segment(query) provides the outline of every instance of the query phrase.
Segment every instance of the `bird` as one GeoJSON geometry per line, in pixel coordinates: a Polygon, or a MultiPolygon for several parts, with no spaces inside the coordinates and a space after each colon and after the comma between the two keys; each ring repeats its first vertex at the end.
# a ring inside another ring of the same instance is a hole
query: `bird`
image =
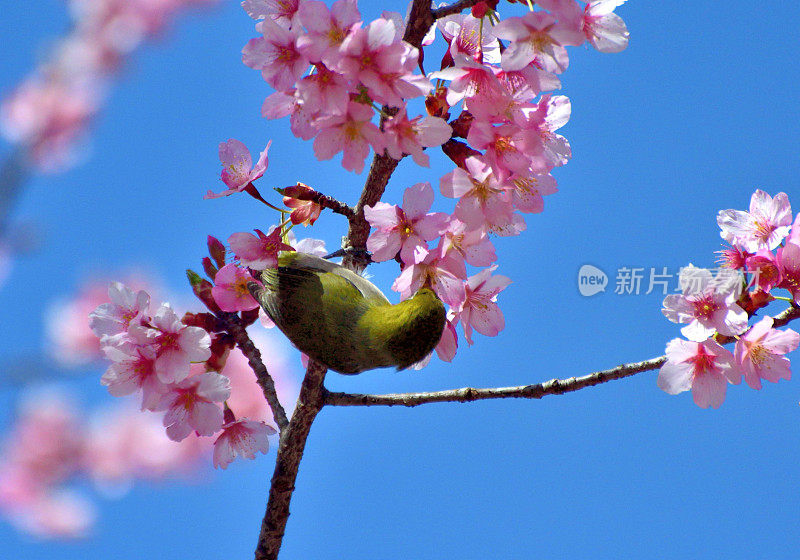
{"type": "Polygon", "coordinates": [[[288,251],[279,255],[277,267],[264,270],[260,276],[262,285],[250,281],[248,289],[275,324],[300,351],[331,370],[350,375],[377,368],[392,367],[402,370],[419,362],[434,350],[442,335],[446,319],[444,304],[430,287],[424,285],[410,298],[393,305],[376,285],[365,278],[340,265],[307,253],[288,251]]]}

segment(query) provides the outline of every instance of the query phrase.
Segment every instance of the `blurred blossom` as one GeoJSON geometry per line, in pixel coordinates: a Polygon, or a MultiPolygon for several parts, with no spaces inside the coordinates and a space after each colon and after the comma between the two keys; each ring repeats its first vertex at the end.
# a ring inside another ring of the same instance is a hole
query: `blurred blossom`
{"type": "Polygon", "coordinates": [[[155,38],[182,8],[196,4],[214,4],[218,0],[73,0],[69,2],[72,24],[67,34],[56,43],[43,63],[19,84],[0,104],[0,133],[10,142],[24,148],[28,161],[42,172],[61,172],[73,165],[79,160],[88,127],[104,104],[109,83],[116,78],[127,57],[146,40],[155,38]]]}
{"type": "MultiPolygon", "coordinates": [[[[92,331],[89,326],[89,314],[99,306],[109,301],[109,281],[95,278],[87,281],[79,288],[74,296],[56,301],[47,307],[45,313],[46,345],[53,359],[61,366],[71,368],[87,365],[103,358],[98,337],[92,331]]],[[[151,294],[161,291],[152,287],[158,283],[144,274],[136,273],[125,279],[124,283],[136,290],[144,289],[151,294]]]]}

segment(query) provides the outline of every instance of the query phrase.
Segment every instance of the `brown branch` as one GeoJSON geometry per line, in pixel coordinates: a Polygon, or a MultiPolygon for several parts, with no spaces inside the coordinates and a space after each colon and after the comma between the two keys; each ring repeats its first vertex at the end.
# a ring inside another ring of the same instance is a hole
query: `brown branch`
{"type": "Polygon", "coordinates": [[[281,546],[287,521],[290,513],[289,508],[301,459],[312,423],[324,404],[324,380],[326,368],[314,362],[310,362],[300,392],[297,404],[288,427],[281,434],[274,473],[271,482],[267,507],[262,523],[255,555],[255,560],[276,560],[281,546]]]}
{"type": "Polygon", "coordinates": [[[288,417],[278,398],[274,382],[261,358],[260,352],[248,335],[239,318],[236,314],[226,314],[220,317],[225,329],[233,338],[239,348],[248,360],[250,366],[257,378],[257,382],[261,388],[265,398],[272,410],[273,417],[282,434],[289,425],[288,417]]]}
{"type": "Polygon", "coordinates": [[[552,379],[543,383],[524,386],[480,389],[469,387],[433,392],[388,394],[380,395],[325,392],[325,404],[336,406],[374,406],[379,405],[412,407],[435,402],[469,402],[488,399],[513,398],[540,399],[547,395],[568,393],[616,379],[627,377],[642,372],[660,368],[666,361],[665,355],[645,361],[621,365],[611,369],[595,372],[581,377],[564,379],[552,379]]]}
{"type": "MultiPolygon", "coordinates": [[[[370,226],[364,215],[364,206],[373,206],[381,199],[389,179],[399,163],[399,161],[385,154],[375,154],[373,158],[363,191],[355,209],[355,214],[350,220],[346,246],[358,249],[366,247],[366,242],[370,232],[370,226]]],[[[366,266],[366,259],[358,257],[359,253],[355,252],[346,254],[343,260],[343,265],[358,272],[362,271],[366,266]]]]}
{"type": "Polygon", "coordinates": [[[276,189],[279,193],[294,199],[313,202],[322,207],[344,216],[349,220],[355,216],[355,210],[350,206],[334,198],[324,194],[302,183],[298,182],[297,184],[281,189],[276,189]],[[296,191],[289,190],[297,187],[304,187],[309,190],[294,192],[296,191]],[[288,196],[285,191],[292,192],[288,196]]]}
{"type": "Polygon", "coordinates": [[[482,0],[460,0],[452,4],[432,11],[433,19],[436,20],[459,13],[466,9],[472,8],[472,7],[477,4],[482,0]]]}
{"type": "MultiPolygon", "coordinates": [[[[646,371],[658,369],[666,363],[666,355],[640,362],[621,365],[611,369],[591,373],[581,377],[564,379],[552,379],[543,383],[523,386],[481,389],[469,387],[432,392],[388,394],[379,395],[325,392],[325,404],[336,406],[375,406],[379,405],[412,407],[435,402],[468,402],[491,399],[514,398],[540,399],[546,395],[563,394],[610,381],[627,377],[646,371]]],[[[776,329],[800,317],[800,306],[793,305],[772,318],[776,329]]],[[[718,336],[717,341],[723,345],[735,341],[734,337],[718,336]]]]}

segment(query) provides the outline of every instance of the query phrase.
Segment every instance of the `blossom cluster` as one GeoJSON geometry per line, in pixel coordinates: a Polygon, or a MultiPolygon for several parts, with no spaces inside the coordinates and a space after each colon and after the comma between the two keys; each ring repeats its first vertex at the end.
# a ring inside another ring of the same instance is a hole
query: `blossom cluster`
{"type": "Polygon", "coordinates": [[[140,395],[142,411],[164,412],[163,421],[167,436],[174,441],[181,441],[193,433],[202,436],[218,435],[214,443],[214,465],[224,468],[238,455],[253,458],[255,451],[268,452],[268,436],[276,431],[263,421],[253,421],[244,417],[237,420],[226,403],[231,394],[231,383],[228,377],[217,372],[220,363],[224,364],[226,349],[218,346],[213,353],[211,336],[202,327],[185,324],[168,304],[163,304],[151,315],[149,311],[149,296],[145,291],[134,292],[120,283],[112,283],[109,289],[110,303],[100,305],[90,316],[90,327],[99,338],[104,355],[112,362],[101,381],[113,396],[140,395]]]}
{"type": "MultiPolygon", "coordinates": [[[[61,388],[49,387],[30,392],[23,398],[17,415],[0,444],[0,515],[21,530],[42,537],[62,539],[83,537],[90,533],[96,515],[94,503],[78,482],[88,480],[103,497],[121,497],[140,480],[159,481],[185,478],[197,481],[214,452],[213,439],[193,434],[179,442],[170,440],[164,430],[162,419],[153,414],[144,414],[130,401],[120,399],[94,410],[75,402],[61,388]]],[[[259,421],[266,421],[271,413],[245,357],[239,350],[232,350],[220,372],[231,380],[231,395],[227,402],[239,415],[259,421]]],[[[298,389],[288,375],[286,357],[271,338],[253,332],[253,339],[262,351],[270,354],[270,371],[282,400],[292,403],[298,389]]],[[[85,313],[83,325],[64,324],[64,329],[89,331],[85,313]]],[[[75,336],[74,341],[80,344],[84,337],[75,336]]],[[[86,293],[94,293],[93,285],[88,287],[86,293]]],[[[80,294],[79,305],[87,294],[80,294]]]]}
{"type": "Polygon", "coordinates": [[[0,132],[9,141],[23,148],[28,160],[43,172],[57,172],[69,167],[78,155],[78,148],[85,136],[87,128],[103,105],[108,84],[120,70],[126,58],[146,40],[155,38],[176,14],[188,6],[213,3],[217,0],[162,0],[156,1],[104,0],[69,0],[72,23],[68,34],[56,43],[42,65],[11,92],[0,104],[0,132]]]}
{"type": "Polygon", "coordinates": [[[201,438],[192,437],[179,444],[168,440],[157,419],[126,407],[96,412],[87,420],[82,410],[62,392],[51,389],[29,394],[22,403],[15,423],[4,438],[0,463],[0,514],[22,530],[42,537],[59,538],[78,538],[88,535],[96,515],[93,503],[70,484],[76,479],[87,478],[106,495],[122,495],[136,479],[156,480],[195,471],[199,463],[198,459],[209,451],[201,438]]]}
{"type": "Polygon", "coordinates": [[[671,395],[690,389],[697,406],[718,408],[724,400],[728,383],[739,384],[742,379],[753,389],[761,389],[763,379],[774,383],[791,377],[790,363],[786,355],[800,345],[800,336],[795,330],[774,328],[774,319],[767,315],[750,327],[749,319],[758,310],[776,299],[788,300],[795,305],[800,303],[800,213],[793,223],[790,203],[785,192],[772,197],[759,189],[752,195],[749,212],[731,209],[720,211],[717,218],[722,238],[730,245],[721,252],[721,268],[714,278],[709,270],[689,266],[683,269],[680,278],[682,293],[666,296],[662,312],[672,322],[686,324],[680,331],[689,340],[675,339],[668,343],[666,353],[667,361],[659,372],[658,386],[671,395]],[[729,340],[736,340],[733,352],[720,345],[729,340]],[[788,290],[789,297],[775,296],[778,289],[788,290]]]}
{"type": "MultiPolygon", "coordinates": [[[[619,52],[627,46],[628,32],[623,21],[612,11],[625,0],[597,0],[584,5],[574,0],[540,0],[528,3],[528,13],[501,20],[495,2],[477,2],[470,12],[439,18],[417,48],[404,40],[407,23],[399,14],[384,12],[382,17],[364,25],[354,0],[337,0],[330,8],[318,0],[293,0],[278,3],[267,0],[245,0],[242,4],[262,35],[249,41],[243,50],[243,64],[261,71],[263,79],[277,91],[266,98],[261,113],[268,118],[290,117],[291,130],[299,138],[313,141],[317,159],[329,159],[341,150],[343,168],[360,173],[370,149],[397,160],[409,155],[420,166],[430,165],[425,149],[439,146],[457,166],[438,180],[441,195],[457,200],[453,213],[430,212],[436,194],[428,181],[406,188],[402,207],[382,202],[364,208],[364,216],[374,230],[366,243],[374,261],[400,260],[402,271],[392,286],[405,299],[426,284],[451,308],[438,352],[441,359],[452,360],[458,344],[455,326],[461,322],[467,342],[472,344],[472,331],[494,337],[504,326],[504,318],[496,302],[498,294],[511,282],[506,276],[494,275],[496,256],[490,236],[515,236],[527,228],[521,213],[543,212],[543,197],[558,191],[551,171],[572,157],[569,142],[557,132],[569,119],[571,108],[568,97],[546,93],[559,88],[569,60],[566,47],[588,43],[602,52],[619,52]],[[434,43],[437,30],[446,42],[440,70],[421,75],[422,49],[434,43]],[[427,115],[410,117],[410,101],[424,96],[427,115]],[[469,277],[466,265],[482,269],[469,277]]],[[[236,159],[219,146],[224,169],[237,169],[238,187],[222,177],[230,190],[246,190],[265,167],[253,164],[248,153],[236,159]]],[[[298,196],[289,197],[293,223],[313,223],[321,208],[298,196]]],[[[261,248],[274,247],[277,237],[269,242],[259,231],[261,248]]],[[[246,266],[248,260],[233,245],[244,240],[231,238],[231,246],[246,266]]],[[[232,294],[249,280],[242,271],[232,294]]]]}

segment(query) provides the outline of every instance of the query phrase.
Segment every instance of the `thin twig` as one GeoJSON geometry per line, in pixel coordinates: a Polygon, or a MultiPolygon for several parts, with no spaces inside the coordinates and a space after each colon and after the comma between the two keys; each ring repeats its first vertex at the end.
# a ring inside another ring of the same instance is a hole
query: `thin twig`
{"type": "Polygon", "coordinates": [[[513,398],[540,399],[547,395],[567,393],[613,380],[631,376],[641,372],[660,368],[666,360],[665,355],[645,361],[621,365],[611,369],[595,372],[581,377],[564,379],[552,379],[543,383],[513,387],[491,388],[475,388],[469,387],[432,392],[373,395],[369,394],[355,394],[332,392],[325,392],[325,404],[336,406],[375,406],[379,405],[412,407],[435,402],[469,402],[488,399],[513,398]]]}
{"type": "Polygon", "coordinates": [[[234,314],[226,314],[227,316],[221,319],[224,323],[225,329],[233,338],[239,348],[247,358],[250,366],[257,378],[257,382],[261,388],[265,398],[272,410],[273,417],[282,434],[288,426],[289,422],[286,413],[278,398],[274,382],[261,358],[260,352],[251,339],[242,325],[238,316],[234,314]]]}
{"type": "Polygon", "coordinates": [[[324,404],[324,380],[326,368],[312,361],[309,365],[301,389],[297,404],[287,429],[281,433],[275,468],[271,483],[267,507],[262,523],[255,555],[255,560],[277,560],[287,521],[290,513],[289,508],[301,459],[312,423],[324,404]]]}

